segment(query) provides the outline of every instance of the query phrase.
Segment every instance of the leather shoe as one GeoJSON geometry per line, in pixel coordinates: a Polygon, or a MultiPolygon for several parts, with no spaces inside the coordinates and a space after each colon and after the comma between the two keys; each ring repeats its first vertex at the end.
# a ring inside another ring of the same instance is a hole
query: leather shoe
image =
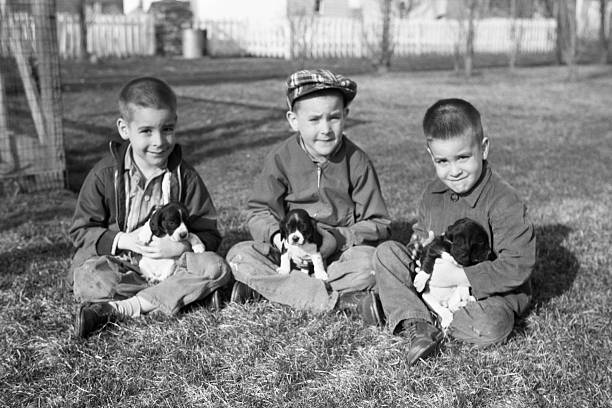
{"type": "Polygon", "coordinates": [[[377,293],[373,292],[368,292],[366,296],[363,297],[358,306],[358,310],[359,314],[363,320],[367,325],[371,325],[380,327],[384,327],[385,321],[385,317],[382,305],[379,297],[377,293]]]}
{"type": "Polygon", "coordinates": [[[335,309],[358,314],[367,325],[375,325],[381,327],[384,325],[384,313],[378,295],[374,292],[367,292],[359,291],[357,292],[341,293],[338,299],[335,309]]]}
{"type": "Polygon", "coordinates": [[[250,300],[254,300],[257,301],[261,299],[261,295],[245,284],[241,282],[237,281],[233,285],[230,298],[230,302],[242,304],[250,300]]]}
{"type": "Polygon", "coordinates": [[[97,330],[101,329],[109,323],[115,322],[119,320],[116,310],[107,302],[84,302],[79,307],[76,314],[75,331],[77,336],[84,339],[97,330]]]}
{"type": "Polygon", "coordinates": [[[208,310],[213,311],[217,311],[221,309],[222,302],[222,298],[220,290],[215,290],[215,291],[211,293],[208,297],[206,297],[204,301],[204,305],[208,310]]]}
{"type": "Polygon", "coordinates": [[[443,337],[443,333],[433,325],[424,320],[406,320],[402,322],[402,329],[398,334],[409,341],[409,349],[407,354],[407,358],[409,365],[413,365],[420,359],[424,359],[436,353],[443,337]]]}

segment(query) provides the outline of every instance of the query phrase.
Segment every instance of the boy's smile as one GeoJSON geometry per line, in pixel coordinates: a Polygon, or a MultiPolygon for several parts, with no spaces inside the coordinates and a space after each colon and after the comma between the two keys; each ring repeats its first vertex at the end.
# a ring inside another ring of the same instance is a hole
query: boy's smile
{"type": "Polygon", "coordinates": [[[124,140],[129,140],[132,147],[133,156],[136,163],[142,172],[146,175],[158,169],[166,168],[167,160],[176,145],[175,136],[176,113],[168,109],[158,109],[131,105],[130,110],[131,114],[129,120],[122,118],[118,119],[117,124],[118,129],[121,136],[124,140]]]}
{"type": "Polygon", "coordinates": [[[326,159],[333,153],[342,140],[343,130],[345,118],[348,113],[348,109],[344,107],[344,101],[342,95],[338,93],[329,93],[325,94],[319,94],[312,97],[305,97],[296,102],[295,108],[291,111],[287,112],[287,118],[293,130],[299,132],[307,151],[316,159],[326,159]]]}
{"type": "Polygon", "coordinates": [[[481,175],[483,167],[483,160],[487,159],[489,146],[488,139],[484,138],[480,144],[478,142],[472,132],[466,132],[465,134],[447,139],[434,139],[429,142],[428,147],[436,172],[438,178],[448,187],[456,193],[461,194],[469,192],[472,187],[477,183],[481,175]]]}

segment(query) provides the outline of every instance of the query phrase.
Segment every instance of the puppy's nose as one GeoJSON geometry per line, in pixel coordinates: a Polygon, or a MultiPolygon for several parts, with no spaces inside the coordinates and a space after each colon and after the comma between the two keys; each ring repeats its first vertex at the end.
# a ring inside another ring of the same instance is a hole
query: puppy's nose
{"type": "Polygon", "coordinates": [[[297,236],[292,236],[292,240],[294,244],[295,243],[299,242],[299,237],[297,236]]]}
{"type": "Polygon", "coordinates": [[[179,233],[180,240],[181,239],[185,239],[187,237],[188,233],[186,232],[183,232],[179,233]]]}

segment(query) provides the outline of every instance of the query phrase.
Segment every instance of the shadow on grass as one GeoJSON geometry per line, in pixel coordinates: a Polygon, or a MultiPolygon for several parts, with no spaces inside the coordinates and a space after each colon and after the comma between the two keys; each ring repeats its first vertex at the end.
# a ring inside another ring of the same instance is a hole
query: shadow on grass
{"type": "Polygon", "coordinates": [[[64,261],[71,258],[73,250],[72,246],[67,243],[57,243],[55,244],[46,244],[31,246],[21,249],[15,249],[8,252],[0,253],[0,265],[3,265],[3,271],[0,275],[0,289],[4,290],[11,285],[15,276],[29,274],[30,265],[46,265],[55,261],[64,261]]]}
{"type": "MultiPolygon", "coordinates": [[[[4,217],[0,219],[0,231],[6,231],[19,226],[29,221],[35,224],[41,221],[48,221],[55,218],[70,218],[73,214],[73,210],[70,208],[63,208],[61,207],[48,210],[35,212],[28,211],[17,214],[13,214],[9,217],[4,217]]],[[[2,261],[0,257],[0,265],[6,265],[2,261]]]]}
{"type": "Polygon", "coordinates": [[[537,241],[536,262],[532,278],[533,292],[533,306],[536,310],[551,300],[567,291],[571,286],[579,270],[580,265],[576,256],[563,245],[564,241],[572,231],[568,226],[561,224],[536,226],[535,232],[537,241]]]}

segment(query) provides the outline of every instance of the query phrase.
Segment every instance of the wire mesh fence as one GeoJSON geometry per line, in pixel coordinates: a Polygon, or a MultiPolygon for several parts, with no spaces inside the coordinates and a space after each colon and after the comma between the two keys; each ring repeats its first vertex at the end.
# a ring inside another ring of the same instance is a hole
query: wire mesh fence
{"type": "Polygon", "coordinates": [[[65,156],[63,142],[62,113],[57,35],[55,15],[55,0],[0,0],[0,195],[65,187],[65,156]]]}

